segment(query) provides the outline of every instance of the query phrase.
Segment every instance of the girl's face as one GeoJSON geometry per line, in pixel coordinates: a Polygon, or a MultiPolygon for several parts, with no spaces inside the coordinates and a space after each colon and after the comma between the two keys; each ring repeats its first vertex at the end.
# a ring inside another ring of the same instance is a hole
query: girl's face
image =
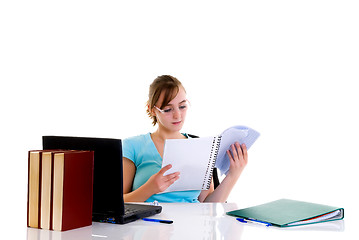
{"type": "Polygon", "coordinates": [[[182,129],[185,120],[188,107],[188,102],[186,98],[186,94],[183,88],[184,87],[180,87],[178,93],[175,98],[170,101],[166,106],[161,109],[158,107],[162,105],[163,97],[164,93],[161,93],[160,97],[158,101],[153,109],[153,113],[156,117],[159,125],[159,127],[163,128],[170,132],[179,131],[182,129]]]}

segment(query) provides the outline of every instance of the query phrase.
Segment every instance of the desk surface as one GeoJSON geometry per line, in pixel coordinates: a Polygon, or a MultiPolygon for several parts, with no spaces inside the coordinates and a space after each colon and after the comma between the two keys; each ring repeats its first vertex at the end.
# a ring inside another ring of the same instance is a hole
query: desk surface
{"type": "Polygon", "coordinates": [[[160,205],[164,207],[161,213],[152,217],[154,218],[174,220],[174,224],[166,224],[150,222],[139,220],[128,224],[122,225],[94,222],[92,226],[72,230],[64,232],[60,232],[27,228],[27,240],[52,240],[56,239],[60,240],[87,240],[138,239],[179,239],[183,240],[194,239],[307,239],[311,239],[317,237],[320,239],[346,239],[347,234],[344,228],[344,220],[283,229],[274,227],[268,227],[252,224],[246,224],[236,221],[234,217],[227,216],[225,212],[237,209],[237,205],[233,203],[201,203],[195,204],[183,203],[168,203],[160,205]]]}

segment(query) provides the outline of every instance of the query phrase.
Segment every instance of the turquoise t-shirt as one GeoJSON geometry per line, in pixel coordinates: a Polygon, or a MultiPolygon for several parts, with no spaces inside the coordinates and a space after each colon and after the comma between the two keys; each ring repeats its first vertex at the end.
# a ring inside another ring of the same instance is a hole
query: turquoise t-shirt
{"type": "MultiPolygon", "coordinates": [[[[162,166],[162,158],[158,152],[156,147],[151,138],[150,133],[141,135],[124,139],[122,143],[123,152],[123,156],[134,162],[136,167],[136,171],[133,183],[132,190],[136,190],[145,183],[146,183],[149,178],[160,170],[162,166]]],[[[180,191],[156,194],[151,196],[146,202],[151,202],[155,201],[162,202],[199,202],[198,197],[201,192],[200,190],[195,190],[191,191],[180,191]]]]}

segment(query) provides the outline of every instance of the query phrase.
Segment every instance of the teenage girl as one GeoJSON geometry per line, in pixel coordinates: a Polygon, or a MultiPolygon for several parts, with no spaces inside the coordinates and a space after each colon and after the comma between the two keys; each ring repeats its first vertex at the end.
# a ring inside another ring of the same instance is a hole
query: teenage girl
{"type": "Polygon", "coordinates": [[[225,202],[234,186],[248,162],[247,147],[243,144],[233,143],[227,151],[230,161],[230,167],[228,173],[219,186],[215,190],[213,180],[208,190],[178,191],[165,193],[161,193],[177,180],[180,178],[180,171],[164,176],[164,173],[171,168],[171,164],[161,168],[164,145],[165,139],[185,139],[189,137],[186,133],[180,133],[185,121],[189,103],[186,97],[186,92],[180,81],[174,77],[169,75],[164,75],[156,78],[150,86],[149,93],[149,98],[147,104],[147,112],[154,126],[158,126],[155,132],[128,138],[123,140],[123,155],[124,197],[125,202],[151,202],[155,201],[162,202],[225,202]]]}

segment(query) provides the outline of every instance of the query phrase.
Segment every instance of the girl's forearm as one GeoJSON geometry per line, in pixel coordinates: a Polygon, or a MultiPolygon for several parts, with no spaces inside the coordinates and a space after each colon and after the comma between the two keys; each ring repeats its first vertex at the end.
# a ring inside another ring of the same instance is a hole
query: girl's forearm
{"type": "Polygon", "coordinates": [[[127,193],[124,194],[124,202],[144,202],[154,194],[151,190],[151,189],[145,186],[147,184],[145,184],[143,185],[137,189],[131,192],[127,193]]]}
{"type": "Polygon", "coordinates": [[[228,175],[229,176],[226,176],[218,187],[210,194],[205,198],[204,202],[223,202],[227,201],[229,195],[234,186],[238,179],[238,177],[232,177],[228,175]]]}

